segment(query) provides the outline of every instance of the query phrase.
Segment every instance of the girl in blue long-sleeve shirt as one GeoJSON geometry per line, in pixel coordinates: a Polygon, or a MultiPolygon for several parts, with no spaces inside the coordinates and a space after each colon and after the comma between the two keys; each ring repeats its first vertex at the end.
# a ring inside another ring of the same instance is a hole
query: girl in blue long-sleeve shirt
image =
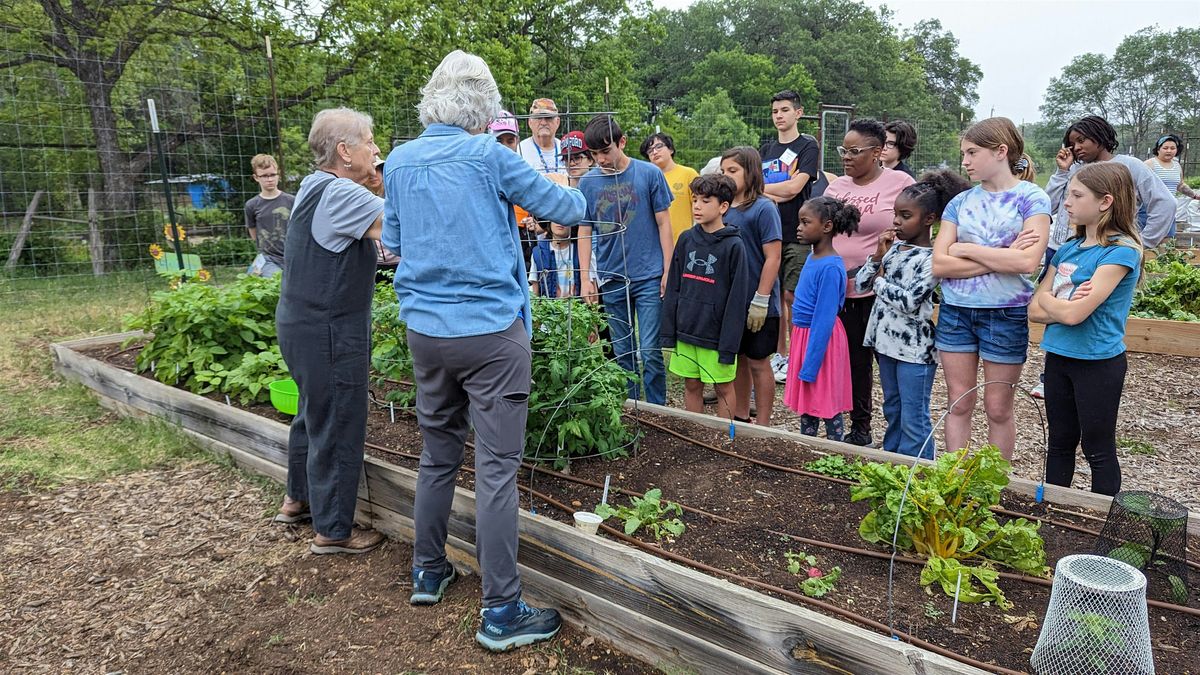
{"type": "Polygon", "coordinates": [[[792,335],[784,403],[801,416],[801,432],[807,435],[816,435],[820,421],[824,420],[828,439],[841,441],[845,431],[840,413],[852,409],[852,391],[847,336],[838,317],[847,289],[847,274],[842,258],[835,253],[832,242],[835,235],[855,233],[861,214],[856,207],[834,198],[824,196],[806,201],[799,213],[798,237],[801,242],[812,245],[813,249],[801,273],[792,308],[792,335]]]}

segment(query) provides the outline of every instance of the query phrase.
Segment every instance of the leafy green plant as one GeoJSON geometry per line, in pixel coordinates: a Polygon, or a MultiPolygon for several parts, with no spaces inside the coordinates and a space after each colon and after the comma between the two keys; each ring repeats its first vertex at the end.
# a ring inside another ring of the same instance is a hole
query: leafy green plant
{"type": "Polygon", "coordinates": [[[599,504],[594,511],[597,515],[606,520],[613,517],[624,520],[624,534],[631,535],[640,529],[644,528],[659,541],[668,536],[675,537],[682,535],[686,528],[684,523],[677,518],[669,517],[672,513],[682,517],[683,511],[679,504],[663,500],[660,488],[654,488],[647,491],[643,497],[631,497],[631,506],[619,506],[615,508],[607,503],[599,504]]]}
{"type": "Polygon", "coordinates": [[[1156,454],[1156,449],[1153,444],[1146,441],[1127,439],[1122,438],[1117,441],[1117,447],[1125,450],[1131,454],[1142,455],[1151,455],[1156,454]]]}
{"type": "Polygon", "coordinates": [[[844,456],[833,454],[805,463],[804,469],[811,472],[838,478],[853,480],[859,478],[862,463],[858,461],[848,462],[844,456]]]}
{"type": "Polygon", "coordinates": [[[258,354],[268,350],[277,343],[274,314],[280,291],[279,276],[269,279],[240,275],[234,283],[221,287],[208,284],[183,284],[178,290],[154,292],[145,311],[124,318],[125,329],[140,329],[152,335],[137,356],[136,367],[139,372],[153,371],[154,378],[166,384],[180,386],[197,393],[215,390],[210,376],[197,380],[197,372],[226,373],[235,369],[247,354],[258,354]]]}
{"type": "Polygon", "coordinates": [[[797,553],[788,551],[784,555],[789,573],[802,577],[798,584],[801,590],[806,596],[818,598],[826,595],[836,587],[836,583],[840,579],[842,572],[841,568],[837,566],[825,571],[817,567],[816,557],[803,551],[797,553]]]}
{"type": "Polygon", "coordinates": [[[215,390],[228,395],[243,405],[252,403],[265,402],[269,397],[269,386],[271,382],[288,377],[289,372],[277,344],[273,344],[268,350],[256,354],[247,352],[236,366],[227,371],[221,363],[213,364],[212,369],[197,371],[195,378],[197,382],[208,382],[212,389],[202,389],[196,393],[204,393],[215,390]]]}
{"type": "Polygon", "coordinates": [[[596,337],[605,320],[597,306],[575,301],[541,298],[534,298],[533,302],[532,379],[525,444],[527,456],[532,459],[552,462],[556,469],[566,466],[570,457],[596,455],[611,459],[624,455],[631,434],[622,422],[623,405],[627,396],[627,374],[620,366],[605,357],[602,342],[596,337]]]}
{"type": "MultiPolygon", "coordinates": [[[[406,325],[399,317],[399,303],[390,279],[376,285],[372,308],[371,366],[376,384],[382,386],[397,383],[413,383],[413,371],[412,356],[407,344],[406,325]]],[[[383,399],[405,407],[414,404],[416,399],[416,387],[411,384],[401,384],[399,388],[393,387],[387,388],[383,399]]]]}
{"type": "Polygon", "coordinates": [[[928,559],[920,579],[924,586],[936,581],[953,596],[961,574],[960,600],[968,602],[993,601],[1004,609],[1011,606],[996,583],[997,575],[991,564],[1003,565],[1028,574],[1046,576],[1044,544],[1038,532],[1038,525],[1019,518],[1000,525],[989,508],[998,504],[1002,488],[1008,484],[1011,466],[994,446],[987,445],[972,454],[965,450],[941,455],[933,465],[910,466],[872,463],[861,466],[859,484],[851,488],[851,501],[867,501],[872,510],[860,522],[859,534],[870,543],[891,543],[898,517],[901,525],[895,542],[900,549],[912,551],[928,559]],[[910,471],[914,471],[901,511],[902,496],[910,471]]]}
{"type": "Polygon", "coordinates": [[[1146,263],[1147,282],[1136,291],[1130,314],[1140,317],[1185,321],[1200,321],[1200,266],[1195,265],[1190,253],[1169,249],[1157,258],[1146,263]]]}

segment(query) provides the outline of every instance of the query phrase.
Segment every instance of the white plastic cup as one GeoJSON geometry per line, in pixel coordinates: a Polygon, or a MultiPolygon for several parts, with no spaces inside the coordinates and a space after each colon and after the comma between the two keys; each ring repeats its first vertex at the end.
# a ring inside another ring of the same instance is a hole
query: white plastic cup
{"type": "Polygon", "coordinates": [[[594,513],[584,511],[574,512],[574,517],[575,527],[589,534],[597,534],[599,526],[603,519],[594,513]]]}

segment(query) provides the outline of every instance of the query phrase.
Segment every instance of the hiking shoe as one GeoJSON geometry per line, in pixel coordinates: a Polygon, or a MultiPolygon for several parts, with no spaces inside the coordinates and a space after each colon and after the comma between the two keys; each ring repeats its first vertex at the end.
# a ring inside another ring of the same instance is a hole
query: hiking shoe
{"type": "Polygon", "coordinates": [[[869,431],[857,429],[852,429],[849,434],[845,435],[843,442],[858,446],[869,446],[873,443],[873,439],[869,431]]]}
{"type": "Polygon", "coordinates": [[[439,574],[428,570],[414,569],[412,573],[412,593],[410,597],[410,605],[431,605],[440,602],[447,587],[458,578],[454,565],[446,564],[447,569],[439,574]]]}
{"type": "Polygon", "coordinates": [[[703,396],[703,403],[706,405],[715,405],[718,401],[718,396],[715,391],[711,392],[712,393],[706,392],[703,396]]]}
{"type": "Polygon", "coordinates": [[[274,516],[273,522],[285,524],[296,524],[301,522],[308,521],[312,518],[308,503],[285,496],[284,501],[275,517],[274,516]]]}
{"type": "Polygon", "coordinates": [[[381,533],[371,530],[364,530],[354,526],[349,537],[336,540],[317,534],[310,546],[310,552],[320,555],[329,554],[359,554],[366,553],[376,548],[386,539],[381,533]]]}
{"type": "Polygon", "coordinates": [[[481,613],[482,623],[476,635],[477,642],[490,651],[501,652],[552,638],[561,628],[561,618],[556,610],[531,607],[522,601],[517,601],[500,607],[483,609],[481,613]]]}
{"type": "Polygon", "coordinates": [[[1031,396],[1037,399],[1045,399],[1044,388],[1044,382],[1039,382],[1030,392],[1031,396]]]}

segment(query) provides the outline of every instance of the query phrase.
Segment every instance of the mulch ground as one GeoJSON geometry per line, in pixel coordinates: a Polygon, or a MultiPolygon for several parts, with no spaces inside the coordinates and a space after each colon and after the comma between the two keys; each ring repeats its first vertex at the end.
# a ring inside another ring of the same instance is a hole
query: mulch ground
{"type": "Polygon", "coordinates": [[[277,498],[254,482],[214,464],[196,463],[180,468],[136,473],[101,482],[36,493],[0,492],[0,672],[193,672],[294,673],[333,672],[639,673],[652,669],[569,627],[548,644],[496,656],[474,644],[480,601],[478,578],[467,577],[452,586],[442,604],[419,609],[408,605],[411,547],[389,540],[380,550],[361,556],[313,556],[308,551],[311,529],[271,525],[277,498]]]}

